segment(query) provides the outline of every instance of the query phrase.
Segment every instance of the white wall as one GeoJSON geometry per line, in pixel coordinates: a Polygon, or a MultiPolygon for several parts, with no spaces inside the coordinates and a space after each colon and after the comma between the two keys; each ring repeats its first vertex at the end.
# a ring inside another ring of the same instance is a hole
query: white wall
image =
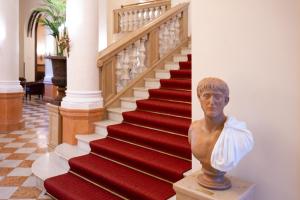
{"type": "Polygon", "coordinates": [[[193,84],[193,121],[202,117],[202,112],[196,97],[196,85],[199,80],[207,76],[216,76],[225,80],[230,88],[230,101],[226,111],[227,115],[232,115],[247,122],[249,129],[253,132],[255,140],[254,150],[249,154],[231,174],[253,182],[257,184],[255,200],[300,200],[300,194],[300,136],[299,132],[300,128],[300,92],[299,88],[300,82],[300,0],[229,0],[225,1],[219,0],[192,0],[192,22],[193,84]]]}
{"type": "MultiPolygon", "coordinates": [[[[18,16],[19,8],[19,4],[17,0],[6,2],[5,0],[1,0],[0,3],[0,82],[11,81],[17,81],[18,79],[19,70],[18,66],[19,46],[18,47],[19,41],[18,33],[19,29],[18,24],[19,20],[18,16]]],[[[0,88],[0,90],[4,88],[0,88]]]]}
{"type": "Polygon", "coordinates": [[[34,31],[31,38],[27,36],[27,26],[30,15],[32,10],[40,5],[41,5],[42,1],[40,0],[20,0],[20,23],[19,21],[20,27],[20,33],[19,31],[20,37],[20,54],[19,59],[20,71],[20,75],[24,75],[28,82],[29,81],[34,81],[35,77],[35,70],[35,65],[34,36],[34,31]],[[25,69],[24,66],[24,62],[25,64],[25,69]]]}
{"type": "Polygon", "coordinates": [[[107,3],[107,38],[108,44],[111,44],[113,41],[113,10],[121,8],[121,5],[125,5],[134,3],[141,2],[138,0],[109,0],[107,3]]]}

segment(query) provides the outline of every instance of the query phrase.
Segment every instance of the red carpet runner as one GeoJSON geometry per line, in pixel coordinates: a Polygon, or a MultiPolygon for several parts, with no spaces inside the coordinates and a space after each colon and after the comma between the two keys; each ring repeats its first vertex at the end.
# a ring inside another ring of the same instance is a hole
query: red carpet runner
{"type": "Polygon", "coordinates": [[[180,62],[180,70],[170,70],[171,75],[171,79],[164,79],[160,80],[161,88],[148,90],[150,95],[149,99],[141,100],[137,101],[137,110],[123,113],[124,120],[121,124],[113,125],[107,127],[108,133],[108,137],[103,139],[90,142],[91,153],[87,155],[74,158],[69,161],[70,171],[65,174],[47,179],[44,184],[46,189],[49,194],[58,199],[69,200],[116,200],[120,199],[143,200],[164,200],[172,197],[175,193],[172,188],[173,183],[183,178],[183,173],[191,168],[191,150],[187,140],[188,129],[191,122],[191,55],[188,55],[189,62],[180,62]]]}

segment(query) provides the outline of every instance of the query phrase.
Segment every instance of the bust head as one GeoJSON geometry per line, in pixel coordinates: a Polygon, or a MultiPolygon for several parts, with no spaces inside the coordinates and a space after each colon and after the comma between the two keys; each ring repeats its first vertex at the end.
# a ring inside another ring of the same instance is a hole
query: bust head
{"type": "Polygon", "coordinates": [[[222,80],[218,78],[210,77],[206,78],[205,78],[198,83],[197,91],[197,95],[204,113],[205,117],[212,118],[214,118],[224,114],[223,111],[224,107],[228,104],[229,100],[229,89],[226,83],[222,80]]]}

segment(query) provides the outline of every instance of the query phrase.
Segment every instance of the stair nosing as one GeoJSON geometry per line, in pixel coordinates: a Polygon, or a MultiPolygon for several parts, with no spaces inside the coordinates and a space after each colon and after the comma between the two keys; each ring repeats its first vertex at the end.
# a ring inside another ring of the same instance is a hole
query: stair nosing
{"type": "Polygon", "coordinates": [[[147,110],[142,109],[138,108],[137,107],[136,111],[140,111],[152,113],[159,114],[161,115],[174,117],[187,119],[191,119],[191,117],[187,117],[178,115],[174,115],[172,114],[159,112],[147,110]]]}
{"type": "Polygon", "coordinates": [[[173,182],[167,180],[154,175],[149,173],[136,168],[125,164],[120,162],[107,157],[102,155],[100,155],[94,152],[92,152],[90,153],[94,155],[102,158],[115,163],[120,165],[129,169],[131,169],[135,171],[139,172],[146,175],[160,180],[168,183],[173,184],[173,182]]]}
{"type": "MultiPolygon", "coordinates": [[[[187,138],[183,137],[163,131],[159,131],[148,128],[137,126],[130,124],[126,123],[122,123],[115,126],[127,126],[135,128],[141,131],[152,132],[146,135],[149,137],[140,137],[140,135],[144,135],[145,134],[140,134],[134,135],[136,134],[130,134],[133,132],[129,131],[125,130],[125,129],[119,132],[120,133],[125,134],[125,135],[130,137],[131,140],[132,136],[136,142],[135,144],[139,144],[143,146],[144,146],[145,142],[150,140],[152,145],[153,143],[157,145],[155,149],[159,148],[162,145],[166,145],[172,148],[180,149],[184,149],[189,148],[190,150],[190,146],[182,145],[182,140],[187,140],[187,138]],[[169,143],[166,141],[158,140],[160,141],[154,140],[156,139],[158,135],[162,135],[173,138],[177,138],[176,140],[169,143]],[[153,138],[153,134],[155,135],[153,138]],[[154,132],[156,133],[151,133],[154,132]]],[[[125,136],[125,138],[122,138],[122,136],[117,134],[116,136],[112,135],[109,136],[113,138],[118,138],[122,140],[127,140],[125,136]]],[[[169,154],[176,155],[176,154],[169,153],[169,154]]],[[[164,151],[159,149],[158,149],[160,151],[164,151]]],[[[151,147],[152,146],[148,147],[151,148],[151,147]]]]}
{"type": "Polygon", "coordinates": [[[121,142],[122,142],[133,145],[146,149],[154,151],[170,156],[183,160],[190,162],[192,161],[189,159],[174,155],[175,154],[171,154],[155,149],[153,149],[149,147],[144,146],[140,144],[138,144],[124,140],[110,136],[106,136],[109,138],[120,141],[121,142]]]}
{"type": "Polygon", "coordinates": [[[125,122],[121,122],[123,123],[132,125],[140,127],[154,130],[159,131],[160,131],[171,134],[179,136],[186,137],[186,138],[189,136],[185,135],[184,135],[176,133],[169,131],[158,129],[150,127],[137,124],[129,122],[123,121],[125,122]]]}
{"type": "MultiPolygon", "coordinates": [[[[86,181],[106,191],[119,197],[124,200],[128,200],[130,199],[126,198],[119,194],[114,191],[111,190],[105,187],[104,186],[94,182],[94,181],[91,180],[82,176],[79,174],[71,170],[69,172],[78,177],[81,178],[86,181]]],[[[93,155],[95,155],[94,153],[93,155]]]]}

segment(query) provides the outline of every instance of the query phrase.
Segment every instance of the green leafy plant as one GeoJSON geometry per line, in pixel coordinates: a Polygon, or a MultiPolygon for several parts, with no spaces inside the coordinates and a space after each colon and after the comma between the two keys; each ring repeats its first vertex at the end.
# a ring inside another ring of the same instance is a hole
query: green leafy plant
{"type": "Polygon", "coordinates": [[[51,32],[50,34],[55,38],[56,44],[56,50],[57,54],[62,56],[66,50],[68,56],[70,50],[69,39],[67,31],[65,26],[66,18],[66,0],[43,0],[43,4],[40,7],[33,10],[28,24],[28,30],[27,34],[31,34],[32,31],[35,23],[40,23],[44,26],[48,27],[51,32]]]}

